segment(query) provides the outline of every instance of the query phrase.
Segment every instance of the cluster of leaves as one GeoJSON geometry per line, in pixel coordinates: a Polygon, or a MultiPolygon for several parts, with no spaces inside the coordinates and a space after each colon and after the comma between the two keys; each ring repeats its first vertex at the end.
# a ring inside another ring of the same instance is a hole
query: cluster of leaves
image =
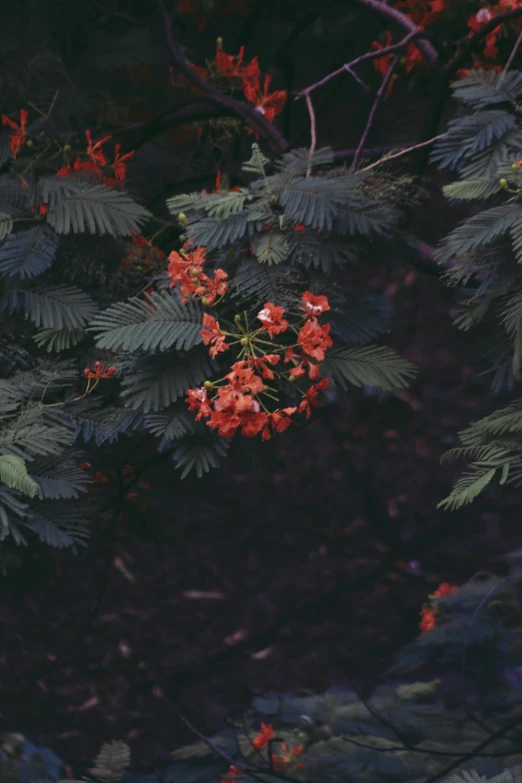
{"type": "MultiPolygon", "coordinates": [[[[118,143],[111,154],[111,135],[98,138],[88,129],[80,134],[61,130],[54,99],[39,121],[22,109],[18,121],[6,116],[6,172],[0,179],[0,308],[5,317],[2,329],[18,344],[19,357],[13,362],[10,343],[0,343],[5,400],[0,415],[0,476],[2,536],[24,544],[23,527],[30,529],[49,544],[74,547],[86,537],[85,515],[70,511],[63,501],[76,499],[90,479],[68,453],[82,442],[109,446],[123,434],[149,435],[161,451],[168,451],[183,477],[193,470],[200,476],[217,465],[229,451],[232,429],[211,430],[186,406],[186,393],[231,372],[244,357],[234,347],[224,356],[205,347],[209,321],[219,330],[216,319],[204,311],[210,307],[231,332],[244,317],[244,338],[255,348],[245,325],[261,318],[267,336],[274,337],[273,313],[279,313],[279,324],[303,321],[303,302],[311,309],[296,332],[301,353],[287,343],[285,356],[291,367],[263,391],[281,401],[275,410],[265,409],[275,433],[287,428],[290,410],[309,415],[327,384],[344,389],[363,386],[391,389],[406,385],[415,368],[386,347],[372,343],[387,329],[388,313],[370,297],[341,290],[330,276],[335,267],[347,267],[354,257],[352,238],[387,234],[400,215],[401,184],[396,188],[397,202],[391,204],[368,171],[349,172],[335,165],[331,150],[295,150],[271,164],[255,143],[252,157],[243,167],[243,185],[228,189],[218,176],[214,190],[173,197],[166,204],[174,217],[153,234],[140,234],[157,218],[124,189],[133,151],[122,154],[118,143]],[[66,256],[67,239],[81,233],[127,243],[127,261],[109,272],[96,257],[90,274],[75,268],[75,258],[66,256]],[[181,259],[187,248],[195,248],[207,271],[188,253],[198,283],[191,282],[181,259]],[[166,255],[165,229],[174,238],[182,229],[184,248],[166,255]],[[329,312],[329,324],[318,324],[316,303],[325,301],[329,312]],[[149,274],[147,280],[125,275],[130,262],[133,274],[138,265],[149,274]],[[305,375],[318,382],[304,390],[295,381],[305,375]],[[41,355],[52,353],[67,356],[67,361],[43,361],[41,355]],[[141,283],[141,292],[120,300],[135,285],[141,283]],[[97,262],[105,283],[97,282],[97,262]]],[[[249,65],[240,77],[251,84],[259,70],[249,65]]],[[[263,370],[263,387],[270,378],[270,360],[263,370]]],[[[246,401],[241,390],[235,404],[246,401]]]]}
{"type": "MultiPolygon", "coordinates": [[[[518,99],[522,94],[522,73],[514,71],[506,74],[478,71],[453,85],[454,97],[466,111],[449,122],[447,132],[436,145],[432,157],[439,165],[457,173],[458,180],[444,187],[444,193],[451,202],[470,202],[479,207],[473,215],[462,222],[444,238],[436,252],[436,259],[445,266],[444,278],[449,285],[461,287],[467,298],[455,323],[462,330],[469,330],[491,316],[487,324],[496,341],[493,387],[494,392],[513,390],[520,377],[522,350],[521,244],[522,221],[520,160],[522,156],[522,130],[520,126],[518,99]]],[[[503,483],[521,484],[522,451],[519,420],[520,401],[514,400],[505,408],[495,411],[474,423],[459,435],[462,445],[447,452],[443,458],[464,457],[471,461],[471,469],[456,484],[451,494],[439,505],[454,509],[472,501],[496,476],[503,483]]]]}

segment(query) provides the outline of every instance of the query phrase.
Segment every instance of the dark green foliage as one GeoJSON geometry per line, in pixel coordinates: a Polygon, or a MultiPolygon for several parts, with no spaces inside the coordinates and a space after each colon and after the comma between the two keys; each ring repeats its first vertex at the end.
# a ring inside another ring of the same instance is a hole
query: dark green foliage
{"type": "MultiPolygon", "coordinates": [[[[522,83],[522,74],[515,72],[504,74],[477,72],[453,85],[455,98],[469,107],[474,113],[454,120],[449,124],[448,134],[437,143],[432,159],[459,172],[459,180],[443,188],[448,199],[480,201],[495,197],[494,205],[483,209],[461,223],[443,239],[436,252],[437,261],[446,266],[445,279],[449,285],[467,285],[467,300],[455,323],[460,329],[467,330],[496,314],[499,331],[504,330],[506,338],[499,337],[494,366],[493,390],[515,389],[522,365],[522,279],[520,267],[522,260],[522,209],[520,202],[522,179],[516,164],[522,156],[522,133],[518,116],[518,100],[522,83]]],[[[470,461],[470,469],[458,480],[449,496],[438,505],[454,510],[472,501],[497,477],[501,483],[520,483],[521,469],[518,430],[518,399],[511,404],[479,421],[460,433],[461,446],[446,453],[445,457],[462,457],[470,461]]]]}

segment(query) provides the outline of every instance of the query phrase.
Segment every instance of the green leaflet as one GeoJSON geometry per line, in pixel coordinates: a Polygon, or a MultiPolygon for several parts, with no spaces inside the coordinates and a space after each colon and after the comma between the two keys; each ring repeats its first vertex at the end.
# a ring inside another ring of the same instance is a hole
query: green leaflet
{"type": "Polygon", "coordinates": [[[85,331],[82,329],[77,329],[67,330],[69,329],[57,330],[49,328],[41,329],[32,337],[39,348],[46,348],[47,352],[57,351],[57,353],[66,350],[79,344],[85,338],[85,331]]]}
{"type": "Polygon", "coordinates": [[[59,240],[56,234],[43,226],[37,226],[27,231],[23,231],[9,237],[0,249],[0,273],[12,277],[17,277],[21,280],[30,279],[40,275],[50,267],[55,257],[58,248],[59,240]]]}
{"type": "Polygon", "coordinates": [[[12,230],[13,226],[13,222],[12,217],[8,214],[4,212],[0,212],[0,240],[5,238],[12,230]]]}
{"type": "Polygon", "coordinates": [[[204,436],[192,435],[184,437],[176,449],[172,458],[176,465],[176,469],[181,470],[181,479],[185,478],[193,470],[199,479],[211,470],[218,467],[222,458],[226,456],[230,447],[230,440],[210,433],[204,436]]]}
{"type": "Polygon", "coordinates": [[[130,764],[130,750],[126,743],[119,741],[113,741],[109,744],[104,744],[100,752],[96,758],[91,773],[98,779],[106,783],[110,783],[121,780],[126,770],[130,764]]]}
{"type": "Polygon", "coordinates": [[[0,455],[0,480],[9,487],[17,490],[30,497],[38,496],[43,499],[43,494],[42,490],[37,482],[29,476],[24,460],[21,457],[13,455],[0,455]]]}
{"type": "Polygon", "coordinates": [[[416,372],[414,365],[399,356],[389,349],[381,346],[366,346],[331,348],[326,355],[324,360],[321,364],[322,373],[344,389],[348,389],[350,385],[375,387],[385,389],[403,388],[409,384],[416,372]]]}
{"type": "Polygon", "coordinates": [[[252,240],[251,247],[254,254],[260,263],[269,265],[282,263],[286,258],[288,254],[288,242],[287,237],[284,233],[273,231],[275,232],[266,232],[257,236],[252,240]]]}
{"type": "Polygon", "coordinates": [[[197,302],[182,303],[180,296],[176,293],[163,297],[155,292],[142,300],[135,297],[126,302],[116,304],[94,319],[88,331],[97,333],[96,340],[98,347],[109,350],[118,350],[133,351],[137,350],[162,351],[172,348],[179,350],[189,350],[201,342],[202,310],[197,302]]]}
{"type": "Polygon", "coordinates": [[[98,312],[98,308],[94,301],[85,293],[74,286],[58,286],[23,291],[25,313],[36,325],[55,331],[65,330],[74,332],[85,327],[98,312]]]}
{"type": "Polygon", "coordinates": [[[86,232],[119,236],[128,236],[131,231],[139,232],[141,226],[151,217],[151,213],[142,206],[133,201],[124,191],[116,190],[100,185],[94,185],[69,179],[45,178],[38,182],[41,200],[50,207],[46,217],[48,223],[59,234],[86,232]]]}

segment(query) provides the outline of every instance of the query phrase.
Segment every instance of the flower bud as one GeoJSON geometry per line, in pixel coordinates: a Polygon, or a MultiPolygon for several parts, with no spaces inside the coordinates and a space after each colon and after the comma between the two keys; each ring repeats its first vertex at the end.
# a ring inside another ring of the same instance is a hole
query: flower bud
{"type": "Polygon", "coordinates": [[[504,189],[508,189],[508,183],[506,179],[505,178],[501,178],[499,181],[499,185],[504,189]]]}
{"type": "Polygon", "coordinates": [[[291,383],[296,381],[296,377],[292,375],[288,377],[288,381],[291,382],[291,383]]]}
{"type": "Polygon", "coordinates": [[[64,147],[64,152],[68,153],[68,152],[72,151],[70,150],[72,149],[70,144],[66,144],[64,147]]]}
{"type": "Polygon", "coordinates": [[[241,323],[241,316],[238,314],[237,313],[234,317],[234,322],[237,324],[241,323]]]}
{"type": "Polygon", "coordinates": [[[263,385],[262,388],[262,392],[266,392],[269,391],[269,387],[267,385],[263,385]]]}
{"type": "Polygon", "coordinates": [[[196,277],[197,277],[200,275],[200,271],[198,267],[193,267],[191,271],[193,276],[196,277]]]}
{"type": "Polygon", "coordinates": [[[182,213],[179,213],[177,217],[179,222],[184,226],[187,226],[188,224],[188,220],[186,216],[186,214],[181,212],[182,213]]]}
{"type": "Polygon", "coordinates": [[[248,344],[248,339],[247,337],[243,337],[240,341],[240,344],[243,346],[247,346],[248,344]]]}
{"type": "Polygon", "coordinates": [[[223,46],[223,39],[220,35],[216,40],[216,49],[218,50],[222,50],[223,46]]]}
{"type": "Polygon", "coordinates": [[[519,168],[518,164],[517,163],[513,163],[511,167],[511,170],[514,172],[518,172],[519,168]]]}
{"type": "Polygon", "coordinates": [[[27,147],[33,147],[33,142],[30,138],[26,143],[27,147]]]}
{"type": "Polygon", "coordinates": [[[203,305],[207,305],[208,304],[210,300],[208,296],[204,296],[203,295],[202,300],[203,305]]]}
{"type": "Polygon", "coordinates": [[[214,388],[214,384],[210,381],[208,380],[204,382],[203,385],[205,388],[210,389],[214,388]]]}

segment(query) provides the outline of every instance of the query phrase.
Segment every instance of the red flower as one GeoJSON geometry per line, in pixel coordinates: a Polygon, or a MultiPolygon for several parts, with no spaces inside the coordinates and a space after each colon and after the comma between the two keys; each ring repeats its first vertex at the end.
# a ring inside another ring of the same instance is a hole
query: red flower
{"type": "Polygon", "coordinates": [[[257,111],[265,116],[269,122],[273,122],[275,116],[281,112],[287,100],[287,93],[283,90],[279,90],[269,94],[269,89],[271,81],[271,76],[267,74],[264,80],[263,90],[261,90],[260,81],[260,74],[257,57],[255,57],[249,65],[245,69],[243,75],[243,89],[245,96],[250,104],[254,106],[257,111]]]}
{"type": "Polygon", "coordinates": [[[90,157],[92,162],[97,166],[102,167],[106,166],[106,160],[101,148],[107,141],[111,139],[111,134],[105,137],[93,144],[91,136],[90,130],[86,130],[85,133],[88,144],[86,154],[90,157]]]}
{"type": "Polygon", "coordinates": [[[426,633],[433,629],[436,625],[436,616],[434,611],[426,608],[423,608],[421,612],[422,618],[419,627],[422,633],[426,633]]]}
{"type": "Polygon", "coordinates": [[[124,180],[126,175],[126,161],[133,159],[134,155],[134,151],[131,151],[120,157],[119,152],[121,145],[116,143],[115,148],[115,158],[112,164],[116,180],[124,180]]]}
{"type": "Polygon", "coordinates": [[[26,132],[28,112],[23,108],[20,112],[20,125],[18,125],[12,120],[4,114],[2,114],[2,125],[10,127],[14,132],[10,134],[11,141],[10,144],[10,148],[13,152],[13,159],[16,160],[18,152],[26,140],[25,132],[26,132]]]}
{"type": "Polygon", "coordinates": [[[231,765],[228,770],[226,774],[222,778],[220,783],[231,783],[236,776],[242,775],[242,770],[232,765],[231,765]]]}
{"type": "Polygon", "coordinates": [[[304,310],[307,315],[312,316],[317,316],[331,309],[330,308],[327,297],[322,295],[315,296],[311,292],[307,291],[302,294],[302,300],[303,304],[300,309],[304,310]]]}
{"type": "Polygon", "coordinates": [[[325,352],[329,348],[333,345],[333,341],[329,336],[330,328],[330,324],[321,325],[314,317],[304,323],[300,331],[297,340],[302,349],[305,353],[318,361],[323,361],[325,352]]]}
{"type": "Polygon", "coordinates": [[[42,202],[41,201],[39,207],[38,212],[39,216],[45,216],[49,210],[49,207],[42,202]]]}
{"type": "Polygon", "coordinates": [[[432,595],[436,598],[442,598],[446,596],[454,593],[457,589],[457,587],[444,582],[439,585],[437,589],[432,595]]]}
{"type": "Polygon", "coordinates": [[[229,346],[226,342],[226,337],[221,331],[218,323],[215,318],[208,314],[204,314],[203,319],[203,325],[205,328],[200,331],[203,343],[211,346],[209,351],[210,357],[215,358],[218,353],[228,350],[229,346]]]}
{"type": "Polygon", "coordinates": [[[189,406],[189,410],[197,410],[198,412],[196,419],[197,422],[204,416],[210,416],[211,412],[210,403],[207,396],[207,389],[204,387],[200,387],[195,389],[188,389],[188,396],[185,401],[189,406]]]}
{"type": "Polygon", "coordinates": [[[241,77],[243,69],[242,65],[244,54],[244,47],[241,47],[238,55],[236,56],[227,54],[222,49],[216,48],[215,63],[219,71],[224,75],[228,77],[241,77]]]}
{"type": "Polygon", "coordinates": [[[267,354],[255,358],[249,355],[245,356],[245,361],[249,363],[253,368],[259,371],[264,379],[273,380],[274,378],[274,373],[267,364],[274,366],[276,364],[280,361],[280,355],[274,354],[267,354]]]}
{"type": "Polygon", "coordinates": [[[311,386],[305,394],[298,408],[299,413],[305,412],[306,418],[310,418],[311,414],[311,407],[319,407],[319,392],[327,388],[329,384],[329,379],[324,378],[319,382],[311,386]]]}
{"type": "Polygon", "coordinates": [[[270,337],[274,337],[277,334],[284,332],[288,327],[288,321],[283,318],[285,308],[276,306],[270,302],[264,303],[264,308],[257,314],[257,318],[263,323],[261,330],[267,331],[270,337]]]}
{"type": "Polygon", "coordinates": [[[259,750],[267,745],[269,741],[275,737],[275,733],[271,724],[267,725],[262,722],[261,725],[260,732],[253,738],[252,743],[253,747],[259,750]]]}
{"type": "Polygon", "coordinates": [[[117,371],[115,367],[111,366],[105,371],[102,364],[98,360],[94,364],[94,372],[88,368],[84,369],[84,376],[89,379],[99,379],[112,378],[117,371]]]}
{"type": "MultiPolygon", "coordinates": [[[[279,409],[269,414],[267,418],[268,422],[275,431],[279,433],[284,431],[292,422],[290,417],[296,412],[297,407],[288,407],[283,409],[279,409]]],[[[262,433],[262,440],[264,441],[268,440],[271,436],[268,426],[265,426],[262,433]]]]}

